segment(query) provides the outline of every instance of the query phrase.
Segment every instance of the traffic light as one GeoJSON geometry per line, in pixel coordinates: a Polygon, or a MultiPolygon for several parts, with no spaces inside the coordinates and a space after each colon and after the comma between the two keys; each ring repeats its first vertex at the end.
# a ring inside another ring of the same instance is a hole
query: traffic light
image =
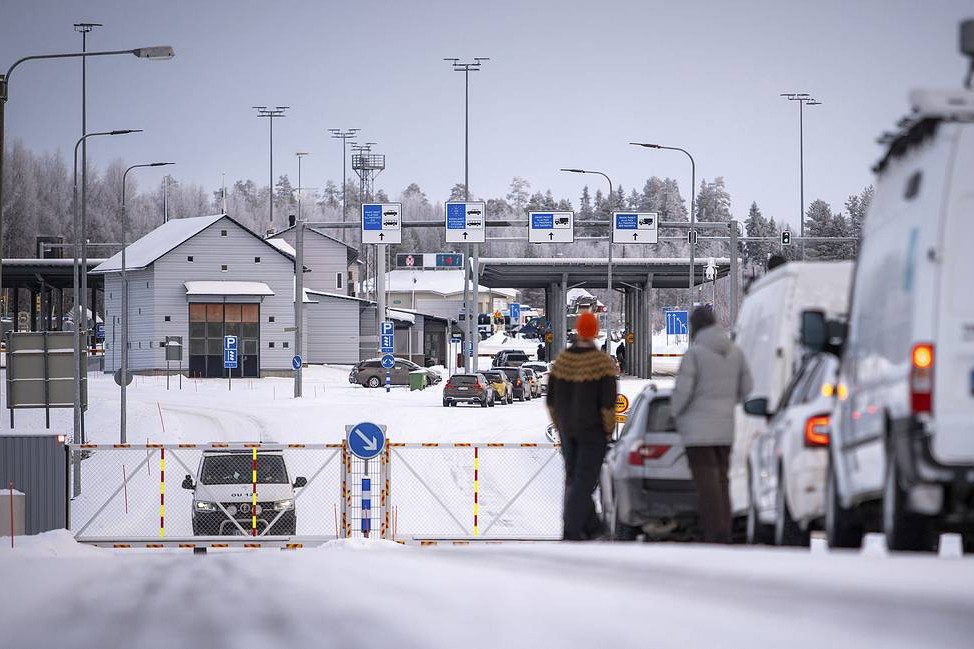
{"type": "Polygon", "coordinates": [[[789,230],[785,230],[781,232],[781,246],[787,246],[791,244],[791,234],[789,230]]]}

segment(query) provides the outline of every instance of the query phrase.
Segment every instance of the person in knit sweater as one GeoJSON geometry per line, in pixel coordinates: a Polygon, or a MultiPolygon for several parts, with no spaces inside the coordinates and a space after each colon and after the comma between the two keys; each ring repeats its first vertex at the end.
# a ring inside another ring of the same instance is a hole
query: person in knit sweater
{"type": "Polygon", "coordinates": [[[616,363],[596,346],[599,326],[596,316],[591,313],[582,313],[576,321],[577,341],[557,357],[552,365],[548,383],[547,404],[551,418],[560,433],[565,470],[565,483],[563,517],[565,540],[589,540],[601,537],[605,529],[596,511],[593,496],[598,480],[607,445],[615,428],[615,403],[617,395],[616,363]]]}

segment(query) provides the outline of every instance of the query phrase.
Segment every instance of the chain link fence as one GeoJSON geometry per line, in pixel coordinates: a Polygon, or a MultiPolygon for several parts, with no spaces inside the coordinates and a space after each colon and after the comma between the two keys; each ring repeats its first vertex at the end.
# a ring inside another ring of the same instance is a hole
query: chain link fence
{"type": "Polygon", "coordinates": [[[388,444],[380,456],[366,462],[349,453],[344,444],[216,444],[69,445],[69,527],[79,541],[101,543],[114,541],[159,542],[216,538],[240,542],[300,537],[307,541],[363,537],[403,540],[446,539],[561,539],[564,474],[558,444],[388,444]]]}

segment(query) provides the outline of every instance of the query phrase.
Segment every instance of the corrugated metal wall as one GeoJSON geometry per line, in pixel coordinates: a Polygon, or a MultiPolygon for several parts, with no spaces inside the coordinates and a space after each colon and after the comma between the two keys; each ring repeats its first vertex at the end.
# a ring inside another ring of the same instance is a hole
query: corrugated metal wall
{"type": "Polygon", "coordinates": [[[0,440],[0,488],[6,489],[11,479],[14,483],[14,489],[26,493],[26,533],[33,534],[66,527],[66,458],[64,445],[59,442],[56,435],[1,435],[0,440]]]}
{"type": "Polygon", "coordinates": [[[351,299],[312,294],[311,298],[318,302],[304,305],[306,320],[305,338],[307,347],[306,363],[356,364],[359,360],[359,331],[360,301],[351,299]]]}
{"type": "Polygon", "coordinates": [[[360,314],[360,325],[359,354],[360,360],[378,357],[378,337],[376,319],[377,307],[373,304],[361,307],[360,314]]]}
{"type": "MultiPolygon", "coordinates": [[[[311,272],[306,272],[303,279],[305,288],[320,291],[348,295],[345,283],[347,279],[348,263],[348,250],[346,246],[320,234],[306,227],[304,242],[304,251],[303,264],[311,272]],[[343,276],[342,289],[337,288],[337,276],[340,272],[343,276]]],[[[296,234],[293,227],[272,238],[282,239],[294,247],[296,234]]]]}

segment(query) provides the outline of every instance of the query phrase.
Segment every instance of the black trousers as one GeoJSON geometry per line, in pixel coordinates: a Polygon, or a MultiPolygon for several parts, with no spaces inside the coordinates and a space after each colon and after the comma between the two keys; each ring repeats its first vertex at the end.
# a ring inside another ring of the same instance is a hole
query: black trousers
{"type": "Polygon", "coordinates": [[[685,449],[693,478],[697,488],[700,514],[704,532],[704,541],[708,543],[731,543],[731,509],[729,496],[728,471],[730,446],[690,446],[685,449]]]}
{"type": "Polygon", "coordinates": [[[597,513],[593,499],[593,494],[599,480],[600,472],[606,449],[606,443],[604,439],[600,441],[586,441],[562,436],[561,445],[565,467],[565,482],[563,516],[564,531],[562,536],[566,540],[586,540],[600,537],[604,530],[602,522],[597,513]]]}

